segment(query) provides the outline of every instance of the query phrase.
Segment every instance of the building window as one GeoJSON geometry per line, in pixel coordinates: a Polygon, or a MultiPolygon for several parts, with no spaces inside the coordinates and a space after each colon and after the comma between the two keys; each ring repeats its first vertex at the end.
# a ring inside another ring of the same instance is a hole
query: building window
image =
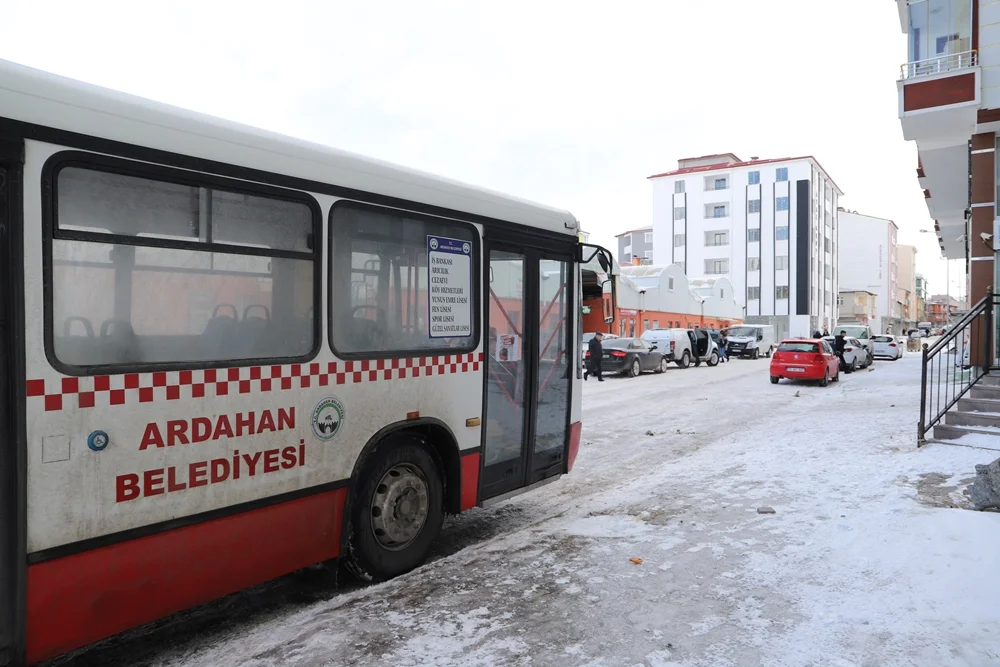
{"type": "Polygon", "coordinates": [[[705,210],[705,218],[723,218],[728,216],[727,204],[707,204],[705,210]]]}
{"type": "Polygon", "coordinates": [[[789,286],[776,286],[775,291],[775,295],[777,299],[789,299],[789,286]]]}
{"type": "Polygon", "coordinates": [[[972,50],[972,3],[976,0],[934,0],[909,3],[908,57],[910,63],[925,61],[911,67],[910,76],[918,76],[960,67],[959,59],[950,59],[946,57],[968,52],[972,50]]]}
{"type": "Polygon", "coordinates": [[[674,185],[676,194],[680,194],[685,192],[685,181],[681,180],[679,181],[675,181],[674,185]]]}
{"type": "Polygon", "coordinates": [[[623,252],[623,253],[626,257],[630,258],[632,254],[632,248],[631,244],[629,244],[624,247],[623,252]]]}
{"type": "Polygon", "coordinates": [[[755,272],[760,270],[760,257],[748,257],[748,271],[755,272]]]}
{"type": "Polygon", "coordinates": [[[644,240],[646,244],[652,244],[653,242],[653,233],[651,232],[645,232],[644,236],[644,240]]]}
{"type": "Polygon", "coordinates": [[[674,277],[669,275],[668,280],[668,291],[673,291],[674,289],[674,277]]]}
{"type": "Polygon", "coordinates": [[[841,296],[838,296],[838,306],[843,306],[844,304],[844,298],[841,294],[841,296]]]}
{"type": "Polygon", "coordinates": [[[776,201],[776,211],[789,211],[789,197],[778,197],[776,201]]]}
{"type": "Polygon", "coordinates": [[[106,171],[76,165],[57,168],[47,188],[56,195],[47,279],[53,330],[50,353],[60,363],[75,369],[96,366],[145,367],[182,362],[193,368],[204,362],[307,358],[317,344],[319,301],[314,288],[319,276],[318,250],[319,210],[303,198],[256,191],[247,184],[234,184],[232,189],[197,183],[198,174],[188,175],[182,183],[117,162],[106,171]],[[133,176],[116,172],[122,169],[135,169],[133,176]]]}
{"type": "Polygon", "coordinates": [[[657,320],[653,320],[652,325],[653,323],[653,329],[659,329],[659,321],[657,320]]]}
{"type": "Polygon", "coordinates": [[[728,189],[728,177],[706,177],[706,190],[724,190],[728,189]]]}
{"type": "Polygon", "coordinates": [[[760,213],[761,207],[761,201],[758,199],[754,200],[748,200],[748,213],[760,213]]]}
{"type": "Polygon", "coordinates": [[[748,181],[750,185],[760,184],[760,171],[750,171],[748,177],[748,181]]]}
{"type": "Polygon", "coordinates": [[[685,246],[686,240],[684,234],[675,234],[673,239],[674,243],[673,242],[674,247],[681,247],[685,246]]]}
{"type": "Polygon", "coordinates": [[[830,239],[829,238],[825,238],[825,251],[828,253],[832,253],[832,243],[830,239]]]}
{"type": "Polygon", "coordinates": [[[729,264],[728,259],[711,259],[709,260],[705,260],[705,273],[711,275],[727,274],[729,269],[728,266],[729,264]]]}
{"type": "Polygon", "coordinates": [[[760,242],[760,228],[752,228],[747,230],[748,238],[748,242],[760,242]]]}
{"type": "Polygon", "coordinates": [[[752,286],[747,288],[747,297],[748,301],[760,299],[760,286],[752,286]]]}
{"type": "Polygon", "coordinates": [[[647,259],[652,259],[653,251],[651,250],[645,250],[644,253],[644,258],[647,259]]]}
{"type": "Polygon", "coordinates": [[[675,207],[673,215],[674,215],[674,220],[681,220],[685,218],[686,213],[686,209],[683,207],[675,207]]]}
{"type": "Polygon", "coordinates": [[[788,255],[775,256],[775,270],[788,270],[788,255]]]}
{"type": "Polygon", "coordinates": [[[780,241],[784,240],[788,240],[789,236],[789,226],[780,226],[775,228],[775,239],[780,241]]]}
{"type": "Polygon", "coordinates": [[[724,246],[729,245],[728,235],[728,231],[707,231],[705,234],[705,246],[724,246]]]}
{"type": "Polygon", "coordinates": [[[783,182],[788,180],[788,168],[776,168],[776,182],[783,182]]]}

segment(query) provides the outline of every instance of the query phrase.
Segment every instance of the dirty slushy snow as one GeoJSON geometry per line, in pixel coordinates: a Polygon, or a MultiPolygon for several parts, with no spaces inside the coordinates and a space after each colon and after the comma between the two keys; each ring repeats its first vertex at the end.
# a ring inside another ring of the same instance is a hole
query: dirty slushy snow
{"type": "MultiPolygon", "coordinates": [[[[936,445],[915,449],[920,360],[914,355],[897,362],[877,362],[875,372],[857,372],[826,388],[768,383],[767,361],[746,361],[585,386],[584,443],[574,472],[553,485],[510,501],[506,511],[531,518],[396,580],[347,593],[294,612],[249,621],[235,629],[170,648],[142,662],[158,666],[481,665],[643,665],[649,667],[965,665],[996,664],[1000,659],[1000,605],[996,605],[995,558],[1000,551],[1000,516],[956,508],[967,503],[961,492],[974,475],[974,464],[991,461],[996,452],[936,445]]],[[[465,524],[502,519],[503,509],[476,510],[452,521],[447,530],[460,531],[465,524]]]]}

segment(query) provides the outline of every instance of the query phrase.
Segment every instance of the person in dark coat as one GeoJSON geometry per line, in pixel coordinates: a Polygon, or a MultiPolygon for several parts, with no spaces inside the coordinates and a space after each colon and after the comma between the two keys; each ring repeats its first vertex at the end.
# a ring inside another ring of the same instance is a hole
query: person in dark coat
{"type": "Polygon", "coordinates": [[[835,336],[833,348],[836,355],[840,360],[842,367],[844,364],[844,354],[846,347],[846,331],[842,330],[839,334],[835,336]]]}
{"type": "Polygon", "coordinates": [[[588,380],[588,375],[594,375],[599,382],[603,382],[602,371],[603,348],[602,345],[603,336],[602,332],[596,332],[594,337],[590,341],[588,346],[589,356],[589,367],[584,374],[584,380],[588,380]]]}

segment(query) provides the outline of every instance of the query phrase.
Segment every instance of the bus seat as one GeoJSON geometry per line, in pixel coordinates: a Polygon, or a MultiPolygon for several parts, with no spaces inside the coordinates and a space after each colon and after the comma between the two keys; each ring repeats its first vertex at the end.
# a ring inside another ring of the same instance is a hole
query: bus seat
{"type": "Polygon", "coordinates": [[[271,339],[272,330],[269,310],[264,305],[252,305],[245,308],[244,317],[235,333],[234,346],[235,356],[243,358],[251,358],[261,356],[270,356],[269,351],[274,349],[271,339]],[[262,315],[253,315],[250,311],[258,311],[262,311],[262,315]]]}
{"type": "Polygon", "coordinates": [[[237,323],[235,307],[225,304],[220,304],[213,312],[213,316],[209,319],[201,336],[202,359],[217,359],[224,346],[232,342],[236,334],[237,323]],[[232,315],[221,314],[219,310],[225,307],[232,308],[232,315]]]}
{"type": "Polygon", "coordinates": [[[138,348],[135,332],[130,322],[119,320],[107,320],[101,325],[100,336],[102,355],[107,363],[133,363],[139,361],[138,348]]]}

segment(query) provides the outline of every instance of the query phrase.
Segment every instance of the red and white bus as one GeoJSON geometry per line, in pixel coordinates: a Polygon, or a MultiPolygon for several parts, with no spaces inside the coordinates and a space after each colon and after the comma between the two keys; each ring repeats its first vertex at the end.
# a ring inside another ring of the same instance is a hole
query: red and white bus
{"type": "Polygon", "coordinates": [[[614,264],[608,251],[579,244],[579,225],[571,213],[0,62],[0,665],[38,662],[158,618],[314,564],[343,557],[360,576],[377,581],[409,571],[423,562],[446,514],[493,503],[569,472],[579,446],[581,425],[581,305],[614,288],[614,264]]]}

